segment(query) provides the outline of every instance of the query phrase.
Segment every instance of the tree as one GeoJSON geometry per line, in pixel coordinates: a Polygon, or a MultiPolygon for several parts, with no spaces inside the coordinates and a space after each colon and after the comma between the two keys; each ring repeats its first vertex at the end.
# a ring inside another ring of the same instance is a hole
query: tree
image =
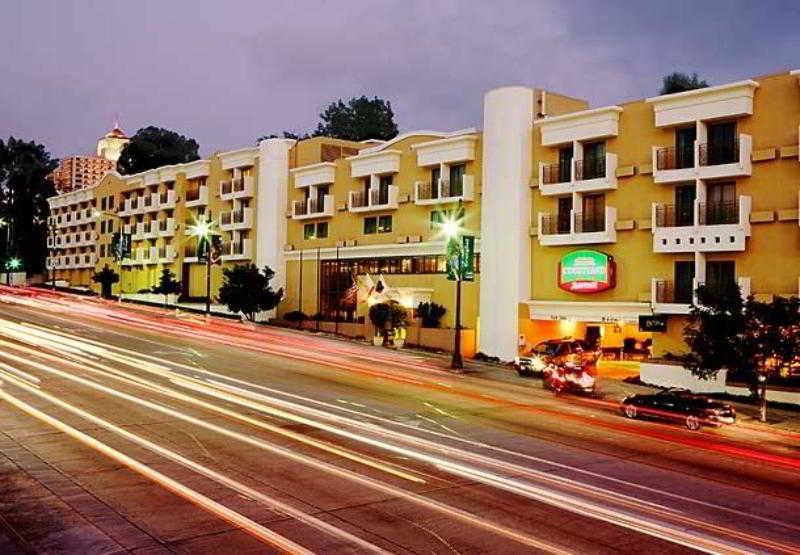
{"type": "Polygon", "coordinates": [[[47,254],[46,241],[49,207],[46,199],[55,194],[54,184],[46,177],[57,167],[57,161],[53,159],[43,145],[10,137],[6,142],[0,140],[0,217],[5,222],[0,231],[0,255],[4,261],[13,256],[21,259],[23,267],[30,272],[41,272],[44,268],[47,254]]]}
{"type": "Polygon", "coordinates": [[[175,279],[175,274],[168,268],[163,268],[161,274],[158,285],[152,288],[152,293],[164,295],[165,300],[164,305],[166,308],[170,294],[177,294],[181,292],[181,283],[175,279]]]}
{"type": "Polygon", "coordinates": [[[115,272],[106,264],[100,272],[95,272],[92,278],[93,282],[101,284],[101,296],[107,299],[111,297],[113,284],[117,283],[121,280],[119,274],[115,272]]]}
{"type": "Polygon", "coordinates": [[[397,136],[398,132],[390,102],[376,97],[370,100],[365,95],[358,98],[353,97],[346,103],[341,100],[331,103],[320,116],[321,120],[314,134],[318,136],[324,136],[355,141],[361,141],[369,139],[388,140],[397,136]]]}
{"type": "Polygon", "coordinates": [[[223,270],[224,280],[219,292],[219,299],[231,312],[243,314],[248,321],[255,321],[256,315],[260,312],[274,309],[283,297],[283,288],[275,292],[269,283],[276,273],[267,266],[260,272],[254,264],[242,264],[223,270]]]}
{"type": "Polygon", "coordinates": [[[440,324],[440,321],[446,312],[446,308],[443,306],[433,302],[432,303],[424,302],[418,305],[417,310],[417,314],[421,319],[421,325],[425,328],[438,328],[440,324]]]}
{"type": "Polygon", "coordinates": [[[766,421],[767,411],[767,384],[769,379],[800,364],[800,300],[795,297],[788,299],[776,297],[768,303],[757,301],[753,296],[743,301],[738,285],[734,284],[720,290],[701,286],[696,291],[697,300],[692,307],[683,336],[691,352],[677,357],[694,375],[704,379],[716,376],[720,370],[727,369],[728,373],[748,379],[753,393],[760,401],[760,416],[762,421],[766,421]]]}
{"type": "Polygon", "coordinates": [[[700,80],[697,73],[693,73],[691,76],[687,74],[679,72],[674,72],[662,78],[662,87],[659,94],[669,94],[708,87],[708,83],[704,80],[700,80]]]}
{"type": "Polygon", "coordinates": [[[371,322],[380,332],[383,338],[383,346],[389,345],[389,331],[406,327],[408,324],[408,317],[406,309],[401,306],[397,301],[387,301],[389,302],[377,303],[371,306],[368,313],[371,322]]]}
{"type": "Polygon", "coordinates": [[[194,139],[188,138],[173,131],[153,126],[148,126],[137,131],[130,141],[123,149],[117,164],[117,171],[122,174],[133,174],[166,165],[190,162],[199,159],[198,151],[199,145],[194,139]]]}

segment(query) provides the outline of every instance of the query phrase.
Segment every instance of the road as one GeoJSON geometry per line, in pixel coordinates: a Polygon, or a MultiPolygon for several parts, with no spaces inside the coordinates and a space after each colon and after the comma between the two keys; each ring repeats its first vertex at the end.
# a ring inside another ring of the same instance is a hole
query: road
{"type": "Polygon", "coordinates": [[[200,317],[147,307],[132,307],[34,289],[0,288],[0,553],[70,552],[75,553],[534,553],[800,553],[800,457],[796,435],[741,425],[692,432],[668,423],[623,419],[612,400],[553,397],[533,381],[496,381],[480,370],[454,375],[440,356],[394,351],[287,330],[200,317]]]}

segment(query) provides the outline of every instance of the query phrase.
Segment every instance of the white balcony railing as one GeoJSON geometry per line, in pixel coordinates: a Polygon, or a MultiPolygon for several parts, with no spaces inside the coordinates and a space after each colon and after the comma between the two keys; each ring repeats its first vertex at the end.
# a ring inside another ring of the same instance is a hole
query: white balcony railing
{"type": "Polygon", "coordinates": [[[348,211],[356,213],[383,210],[392,210],[398,208],[399,192],[399,187],[393,185],[388,187],[386,191],[382,191],[378,188],[372,188],[367,191],[350,191],[348,197],[348,211]]]}
{"type": "Polygon", "coordinates": [[[158,195],[158,205],[159,209],[174,209],[176,206],[176,191],[171,189],[163,192],[158,195]]]}
{"type": "Polygon", "coordinates": [[[728,203],[703,203],[697,200],[693,203],[691,220],[688,213],[683,218],[673,205],[653,203],[651,207],[651,229],[653,236],[653,251],[658,253],[697,252],[729,252],[744,251],[746,247],[746,238],[751,235],[751,225],[750,221],[752,200],[750,196],[740,196],[737,201],[728,203]]]}
{"type": "Polygon", "coordinates": [[[229,200],[237,198],[243,198],[252,197],[254,192],[254,176],[244,176],[225,181],[220,183],[220,197],[224,200],[229,200]]]}
{"type": "Polygon", "coordinates": [[[195,189],[190,189],[186,191],[186,201],[185,203],[186,207],[192,207],[206,205],[208,204],[208,185],[202,185],[195,189]]]}
{"type": "Polygon", "coordinates": [[[252,227],[252,208],[243,208],[221,213],[220,222],[220,229],[227,231],[238,229],[248,229],[252,227]]]}
{"type": "Polygon", "coordinates": [[[474,200],[474,177],[470,175],[463,175],[460,189],[457,184],[452,184],[449,180],[441,179],[435,182],[415,182],[415,204],[420,205],[427,205],[448,203],[460,201],[467,202],[474,200]]]}
{"type": "Polygon", "coordinates": [[[618,165],[617,155],[612,153],[606,153],[605,157],[597,159],[571,160],[570,164],[553,164],[539,163],[539,183],[540,193],[544,196],[569,194],[575,192],[599,192],[617,189],[617,180],[616,173],[618,165]]]}
{"type": "Polygon", "coordinates": [[[333,216],[334,210],[334,197],[331,193],[319,199],[317,198],[311,198],[304,200],[293,201],[292,206],[292,217],[299,220],[317,218],[329,217],[333,216]]]}
{"type": "Polygon", "coordinates": [[[655,183],[671,183],[687,181],[698,179],[713,179],[744,176],[752,176],[752,136],[741,133],[737,138],[727,143],[721,143],[714,145],[696,140],[691,148],[657,147],[652,147],[652,159],[653,175],[655,183]]]}
{"type": "Polygon", "coordinates": [[[540,212],[538,216],[538,233],[540,245],[547,246],[591,244],[612,243],[616,242],[616,230],[617,212],[615,207],[606,206],[604,212],[597,214],[585,214],[581,211],[571,210],[568,219],[551,214],[540,212]]]}
{"type": "Polygon", "coordinates": [[[224,245],[223,252],[221,257],[223,261],[248,259],[251,258],[251,244],[249,238],[244,238],[237,241],[233,241],[229,242],[224,245]]]}
{"type": "Polygon", "coordinates": [[[158,235],[161,237],[167,237],[175,235],[175,218],[168,218],[159,222],[158,223],[158,235]]]}

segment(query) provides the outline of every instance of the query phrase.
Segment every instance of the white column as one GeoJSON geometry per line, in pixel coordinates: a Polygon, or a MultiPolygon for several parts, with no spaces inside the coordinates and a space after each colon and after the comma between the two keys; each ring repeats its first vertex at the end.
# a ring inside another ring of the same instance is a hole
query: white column
{"type": "Polygon", "coordinates": [[[253,256],[257,267],[262,270],[264,266],[268,266],[276,273],[272,283],[274,289],[285,288],[286,280],[286,271],[284,257],[284,247],[286,240],[287,219],[285,213],[287,207],[288,187],[289,151],[296,141],[285,139],[264,139],[259,145],[259,164],[258,181],[256,185],[256,203],[254,217],[256,236],[253,256]]]}
{"type": "Polygon", "coordinates": [[[518,302],[530,298],[531,242],[528,232],[531,221],[531,199],[529,183],[532,173],[532,125],[534,113],[534,94],[532,89],[523,87],[506,87],[489,91],[484,98],[482,192],[481,203],[481,258],[479,351],[508,361],[516,357],[518,342],[518,302]]]}

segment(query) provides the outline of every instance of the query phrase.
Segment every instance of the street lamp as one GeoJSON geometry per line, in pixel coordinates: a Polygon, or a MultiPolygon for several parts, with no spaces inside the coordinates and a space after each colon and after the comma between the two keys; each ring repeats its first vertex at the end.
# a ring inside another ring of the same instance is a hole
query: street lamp
{"type": "Polygon", "coordinates": [[[47,235],[50,240],[50,244],[48,248],[51,261],[49,270],[50,272],[51,289],[55,291],[55,266],[54,261],[57,250],[56,249],[56,240],[57,226],[49,217],[47,220],[47,235]]]}
{"type": "Polygon", "coordinates": [[[16,257],[13,257],[7,261],[5,265],[6,273],[6,285],[9,286],[11,285],[11,272],[19,269],[23,265],[20,259],[16,257]]]}
{"type": "Polygon", "coordinates": [[[454,344],[451,365],[451,369],[463,369],[463,360],[461,352],[461,286],[463,275],[463,253],[461,219],[464,210],[460,205],[454,214],[447,217],[441,224],[441,230],[447,239],[447,256],[452,269],[452,259],[455,254],[455,267],[452,272],[455,278],[456,284],[455,330],[454,344]]]}
{"type": "Polygon", "coordinates": [[[190,235],[196,237],[198,241],[198,251],[201,244],[205,243],[206,247],[206,294],[205,313],[207,317],[210,315],[211,295],[211,237],[215,234],[213,230],[214,223],[208,215],[199,220],[195,219],[195,223],[187,228],[190,235]]]}

